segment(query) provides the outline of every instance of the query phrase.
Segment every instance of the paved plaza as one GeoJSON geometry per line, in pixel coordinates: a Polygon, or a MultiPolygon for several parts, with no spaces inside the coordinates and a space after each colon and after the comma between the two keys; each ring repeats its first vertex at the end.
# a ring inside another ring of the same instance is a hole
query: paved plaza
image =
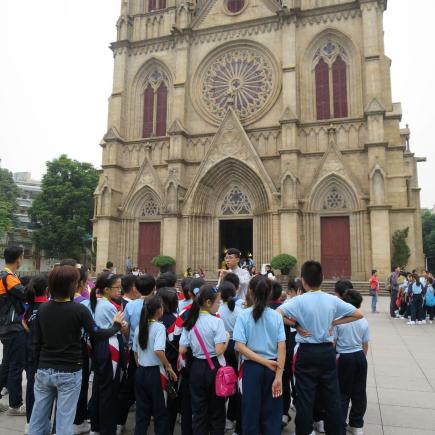
{"type": "MultiPolygon", "coordinates": [[[[368,409],[366,414],[365,435],[424,435],[435,434],[435,325],[408,326],[404,320],[391,320],[387,314],[388,298],[381,298],[379,305],[380,314],[370,314],[367,297],[363,308],[370,323],[372,339],[370,345],[368,383],[367,387],[368,397],[368,409]]],[[[25,419],[21,417],[10,417],[3,414],[0,418],[0,435],[23,433],[25,419]]],[[[134,416],[131,412],[126,435],[133,434],[134,416]]],[[[288,434],[293,431],[294,427],[291,423],[284,433],[288,434]]],[[[177,434],[181,433],[178,428],[177,434]]]]}

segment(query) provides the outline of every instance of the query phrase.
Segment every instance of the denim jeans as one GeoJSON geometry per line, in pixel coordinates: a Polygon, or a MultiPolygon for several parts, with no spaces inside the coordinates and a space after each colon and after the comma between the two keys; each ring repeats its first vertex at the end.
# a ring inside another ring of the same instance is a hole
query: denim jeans
{"type": "Polygon", "coordinates": [[[371,305],[371,309],[372,313],[376,312],[376,307],[378,298],[377,294],[373,294],[372,297],[371,305]]]}
{"type": "Polygon", "coordinates": [[[72,372],[60,372],[53,369],[38,369],[35,378],[34,391],[35,401],[30,421],[28,433],[32,435],[46,435],[50,433],[50,424],[49,417],[53,402],[57,395],[56,423],[57,431],[57,435],[73,435],[73,425],[77,403],[80,393],[82,375],[82,371],[72,372]]]}

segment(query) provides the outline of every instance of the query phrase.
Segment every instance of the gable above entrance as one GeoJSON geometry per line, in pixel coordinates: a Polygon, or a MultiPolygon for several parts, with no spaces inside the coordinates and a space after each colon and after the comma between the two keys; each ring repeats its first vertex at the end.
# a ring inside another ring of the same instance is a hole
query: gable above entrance
{"type": "MultiPolygon", "coordinates": [[[[228,189],[230,184],[239,183],[238,185],[251,191],[249,196],[257,199],[253,207],[258,212],[267,210],[278,198],[279,194],[264,166],[255,148],[249,139],[233,108],[230,106],[224,119],[211,143],[207,153],[196,174],[191,185],[188,190],[185,199],[184,211],[188,213],[193,210],[198,210],[196,202],[198,191],[206,189],[211,196],[215,196],[224,188],[228,189]],[[257,182],[259,191],[255,192],[253,187],[257,182]]],[[[203,208],[202,212],[206,212],[203,208]]]]}
{"type": "Polygon", "coordinates": [[[281,8],[278,0],[243,0],[236,3],[229,0],[205,0],[199,2],[197,15],[192,24],[193,29],[208,28],[227,24],[231,24],[275,15],[281,8]]]}

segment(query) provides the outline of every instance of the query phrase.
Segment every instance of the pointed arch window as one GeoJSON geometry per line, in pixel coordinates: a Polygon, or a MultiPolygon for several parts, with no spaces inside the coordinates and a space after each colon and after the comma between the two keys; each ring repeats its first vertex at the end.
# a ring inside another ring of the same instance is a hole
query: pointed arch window
{"type": "Polygon", "coordinates": [[[316,102],[316,116],[317,120],[336,118],[344,118],[348,116],[347,77],[347,72],[346,53],[340,45],[330,42],[328,42],[325,46],[318,50],[314,58],[314,62],[315,66],[314,71],[316,102]]]}
{"type": "Polygon", "coordinates": [[[148,10],[149,12],[157,10],[165,9],[166,7],[166,0],[148,0],[148,10]]]}
{"type": "Polygon", "coordinates": [[[317,118],[318,120],[327,119],[331,118],[330,105],[329,78],[329,67],[323,59],[320,59],[315,69],[316,93],[316,100],[317,118]]]}
{"type": "Polygon", "coordinates": [[[168,81],[166,75],[159,70],[154,70],[149,76],[145,85],[144,98],[144,112],[143,133],[143,137],[146,138],[157,136],[165,136],[167,131],[168,86],[168,81]]]}

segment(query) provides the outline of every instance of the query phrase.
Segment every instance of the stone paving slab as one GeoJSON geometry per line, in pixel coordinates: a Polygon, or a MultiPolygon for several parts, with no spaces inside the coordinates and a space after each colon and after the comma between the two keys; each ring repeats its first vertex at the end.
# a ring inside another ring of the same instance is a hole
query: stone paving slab
{"type": "MultiPolygon", "coordinates": [[[[370,324],[372,340],[370,344],[368,377],[367,384],[368,406],[366,416],[365,435],[435,435],[435,325],[407,325],[405,321],[390,319],[388,313],[389,300],[381,297],[378,306],[380,314],[369,314],[369,300],[367,296],[363,307],[370,324]]],[[[10,417],[0,413],[0,435],[13,435],[23,433],[25,419],[21,417],[10,417]]],[[[132,435],[134,426],[134,414],[130,413],[125,435],[132,435]]],[[[283,433],[288,435],[295,430],[292,422],[283,433]]],[[[180,435],[179,427],[177,426],[176,435],[180,435]]]]}

